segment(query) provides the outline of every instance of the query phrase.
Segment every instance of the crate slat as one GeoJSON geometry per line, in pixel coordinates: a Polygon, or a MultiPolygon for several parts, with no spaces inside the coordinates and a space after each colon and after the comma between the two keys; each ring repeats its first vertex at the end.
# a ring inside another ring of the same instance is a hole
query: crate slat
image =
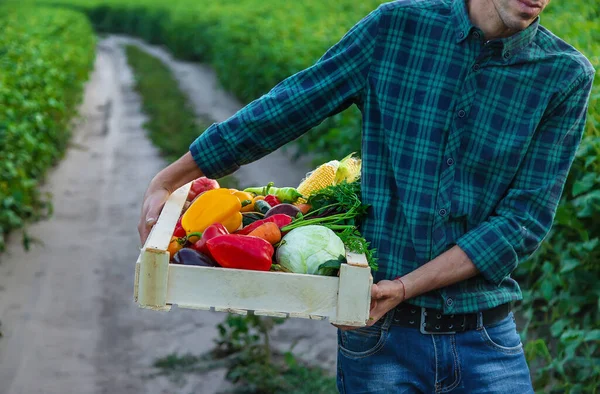
{"type": "Polygon", "coordinates": [[[342,264],[340,268],[340,277],[337,307],[337,314],[334,319],[331,319],[333,324],[357,326],[358,322],[365,321],[369,316],[372,279],[368,268],[346,264],[342,264]]]}
{"type": "Polygon", "coordinates": [[[187,198],[191,184],[191,182],[174,191],[166,202],[159,217],[157,222],[153,227],[143,249],[150,251],[166,251],[175,227],[187,198]]]}
{"type": "Polygon", "coordinates": [[[245,270],[189,266],[170,264],[168,276],[168,289],[166,303],[173,304],[200,307],[231,308],[258,311],[265,311],[335,316],[339,278],[335,277],[245,270]]]}
{"type": "Polygon", "coordinates": [[[242,315],[247,315],[248,313],[248,311],[247,310],[232,308],[214,308],[215,311],[220,312],[232,313],[242,315]]]}
{"type": "Polygon", "coordinates": [[[268,316],[272,317],[285,318],[289,316],[289,313],[278,312],[272,311],[254,311],[254,315],[261,316],[268,316]]]}

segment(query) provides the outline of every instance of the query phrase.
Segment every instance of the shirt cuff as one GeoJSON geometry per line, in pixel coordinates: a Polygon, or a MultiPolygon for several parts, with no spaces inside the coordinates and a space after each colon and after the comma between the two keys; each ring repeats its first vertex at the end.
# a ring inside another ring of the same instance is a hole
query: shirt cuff
{"type": "Polygon", "coordinates": [[[512,271],[516,268],[518,261],[518,257],[513,247],[493,224],[488,222],[484,222],[458,239],[456,243],[467,255],[485,279],[494,284],[499,286],[503,280],[509,276],[512,271]]]}
{"type": "Polygon", "coordinates": [[[227,142],[224,138],[218,124],[212,125],[203,133],[190,145],[189,150],[194,160],[206,178],[217,179],[235,172],[240,167],[235,160],[235,157],[230,150],[227,142]]]}

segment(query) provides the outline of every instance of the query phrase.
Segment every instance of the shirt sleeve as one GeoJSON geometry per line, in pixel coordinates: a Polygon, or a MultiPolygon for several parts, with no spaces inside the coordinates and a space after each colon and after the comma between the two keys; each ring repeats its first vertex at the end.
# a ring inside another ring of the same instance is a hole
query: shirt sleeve
{"type": "Polygon", "coordinates": [[[565,91],[554,100],[538,128],[525,157],[509,189],[497,206],[493,216],[458,239],[457,244],[469,257],[485,279],[498,285],[517,267],[518,263],[529,257],[535,252],[549,232],[565,185],[566,179],[583,135],[589,98],[593,80],[593,74],[586,73],[575,80],[565,91]]]}
{"type": "Polygon", "coordinates": [[[205,175],[210,178],[218,178],[232,173],[242,165],[253,162],[298,137],[327,118],[347,108],[360,97],[360,93],[365,87],[377,36],[380,8],[373,11],[354,26],[312,66],[291,76],[277,84],[271,91],[244,107],[227,120],[212,125],[190,145],[189,149],[196,163],[205,175]]]}

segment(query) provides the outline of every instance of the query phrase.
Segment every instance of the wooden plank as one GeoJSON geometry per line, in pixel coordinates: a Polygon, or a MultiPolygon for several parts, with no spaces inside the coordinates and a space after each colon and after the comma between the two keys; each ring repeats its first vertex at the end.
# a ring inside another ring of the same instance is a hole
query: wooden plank
{"type": "Polygon", "coordinates": [[[198,307],[233,308],[238,309],[287,313],[294,313],[332,317],[336,317],[336,307],[338,299],[339,278],[313,275],[216,268],[170,264],[168,278],[168,290],[166,303],[198,307]]]}
{"type": "Polygon", "coordinates": [[[139,285],[139,275],[141,263],[138,261],[135,266],[135,270],[134,289],[134,302],[138,303],[138,297],[139,289],[138,291],[139,285]]]}
{"type": "Polygon", "coordinates": [[[179,308],[186,309],[190,309],[199,310],[208,311],[212,310],[212,307],[195,306],[191,305],[178,304],[177,307],[179,308]]]}
{"type": "Polygon", "coordinates": [[[160,252],[142,251],[141,260],[138,278],[138,305],[143,308],[165,311],[170,309],[170,306],[166,305],[169,267],[169,252],[160,252]]]}
{"type": "Polygon", "coordinates": [[[241,315],[245,315],[244,316],[248,314],[248,312],[247,310],[232,308],[214,308],[215,311],[219,312],[232,313],[241,315]]]}
{"type": "Polygon", "coordinates": [[[369,268],[354,266],[346,264],[342,264],[340,268],[340,276],[338,297],[337,314],[334,319],[331,319],[333,324],[353,326],[365,326],[369,317],[370,301],[372,278],[369,268]]]}
{"type": "Polygon", "coordinates": [[[347,263],[352,266],[367,267],[369,266],[365,254],[359,254],[351,252],[347,250],[346,251],[346,255],[347,263]]]}
{"type": "Polygon", "coordinates": [[[287,313],[271,311],[253,311],[254,315],[261,316],[268,316],[282,318],[286,318],[290,315],[287,313]]]}
{"type": "Polygon", "coordinates": [[[157,222],[152,229],[143,249],[151,251],[166,251],[168,246],[176,224],[181,214],[182,209],[186,201],[189,190],[191,186],[191,182],[176,190],[167,200],[162,210],[157,222]]]}

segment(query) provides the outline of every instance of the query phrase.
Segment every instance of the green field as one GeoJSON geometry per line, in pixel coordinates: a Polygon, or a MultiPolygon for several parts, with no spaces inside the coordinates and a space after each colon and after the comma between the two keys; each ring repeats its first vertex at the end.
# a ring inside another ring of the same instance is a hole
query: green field
{"type": "Polygon", "coordinates": [[[0,252],[4,247],[4,236],[12,229],[22,228],[27,220],[34,218],[40,214],[40,208],[47,207],[48,201],[39,194],[38,185],[48,168],[62,156],[70,137],[68,124],[81,97],[83,84],[93,63],[95,38],[90,24],[83,14],[65,9],[0,7],[0,252]]]}

